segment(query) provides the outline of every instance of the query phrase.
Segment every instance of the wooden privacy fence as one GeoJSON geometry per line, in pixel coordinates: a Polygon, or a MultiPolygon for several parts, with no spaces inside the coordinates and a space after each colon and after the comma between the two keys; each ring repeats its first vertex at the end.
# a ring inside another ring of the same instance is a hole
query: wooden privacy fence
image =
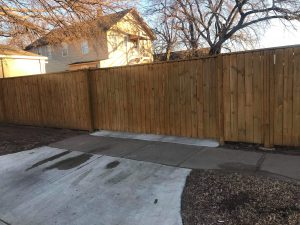
{"type": "Polygon", "coordinates": [[[289,48],[269,49],[236,53],[185,61],[141,65],[115,68],[79,71],[17,78],[0,79],[0,121],[12,123],[87,130],[100,129],[160,134],[192,137],[220,139],[222,141],[233,141],[263,144],[267,146],[277,145],[300,146],[300,47],[289,48]]]}
{"type": "Polygon", "coordinates": [[[13,78],[0,79],[0,89],[1,87],[0,104],[1,108],[0,115],[0,121],[10,123],[41,126],[65,128],[89,130],[92,126],[90,116],[89,98],[87,76],[86,71],[80,71],[78,72],[53,74],[13,78]]]}

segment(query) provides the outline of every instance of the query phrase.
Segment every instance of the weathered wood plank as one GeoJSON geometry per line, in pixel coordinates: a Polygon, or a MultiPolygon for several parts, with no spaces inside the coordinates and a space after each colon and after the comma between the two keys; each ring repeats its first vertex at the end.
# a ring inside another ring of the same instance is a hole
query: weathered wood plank
{"type": "Polygon", "coordinates": [[[284,59],[284,70],[283,93],[283,141],[283,145],[292,145],[293,141],[292,135],[293,131],[293,85],[294,65],[293,67],[294,59],[294,52],[293,48],[290,48],[285,50],[284,59]]]}
{"type": "Polygon", "coordinates": [[[245,92],[245,55],[243,54],[238,54],[237,57],[237,79],[238,85],[237,83],[238,91],[238,114],[237,112],[238,118],[238,140],[244,142],[246,142],[246,121],[245,114],[246,116],[245,103],[246,99],[245,92]]]}
{"type": "Polygon", "coordinates": [[[300,48],[295,48],[294,51],[294,62],[293,87],[293,145],[295,146],[299,146],[300,144],[300,48]]]}
{"type": "Polygon", "coordinates": [[[255,143],[262,143],[263,141],[263,111],[262,107],[263,103],[263,63],[260,52],[256,52],[254,53],[253,54],[253,68],[254,66],[253,75],[253,104],[254,102],[253,109],[253,130],[254,134],[253,141],[255,143]]]}
{"type": "Polygon", "coordinates": [[[237,72],[237,56],[235,55],[231,55],[230,58],[230,110],[231,114],[230,118],[231,128],[231,139],[232,141],[236,141],[240,140],[238,138],[238,92],[237,85],[238,87],[237,72]]]}
{"type": "Polygon", "coordinates": [[[275,92],[274,99],[275,97],[274,110],[274,144],[278,145],[282,145],[283,141],[283,100],[284,96],[283,92],[284,74],[284,50],[280,49],[276,50],[275,51],[276,56],[275,75],[275,92]]]}
{"type": "Polygon", "coordinates": [[[252,53],[246,53],[245,56],[245,122],[246,128],[245,126],[246,135],[245,140],[250,143],[253,142],[254,131],[253,130],[253,109],[254,105],[253,100],[253,62],[252,53]]]}

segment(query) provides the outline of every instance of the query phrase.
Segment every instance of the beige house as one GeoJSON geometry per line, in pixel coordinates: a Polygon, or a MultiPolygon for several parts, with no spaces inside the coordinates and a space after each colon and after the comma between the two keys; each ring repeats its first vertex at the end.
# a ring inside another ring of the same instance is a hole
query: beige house
{"type": "Polygon", "coordinates": [[[65,42],[57,44],[50,44],[44,39],[40,39],[28,46],[26,49],[32,52],[43,55],[48,57],[48,63],[46,67],[47,73],[52,72],[90,68],[101,68],[128,65],[153,62],[152,41],[156,38],[150,27],[145,23],[139,13],[134,9],[131,9],[108,15],[102,16],[97,19],[97,28],[99,31],[91,38],[78,40],[70,42],[65,42]]]}
{"type": "Polygon", "coordinates": [[[42,56],[29,52],[28,52],[3,45],[0,45],[0,78],[5,78],[9,77],[22,76],[38,74],[42,74],[45,73],[45,66],[47,62],[47,57],[42,56]]]}

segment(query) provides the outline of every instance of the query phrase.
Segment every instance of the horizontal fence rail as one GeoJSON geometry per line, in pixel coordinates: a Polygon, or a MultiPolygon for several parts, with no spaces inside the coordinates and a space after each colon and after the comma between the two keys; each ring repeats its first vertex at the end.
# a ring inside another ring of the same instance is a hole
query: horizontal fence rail
{"type": "Polygon", "coordinates": [[[88,130],[101,129],[146,133],[162,134],[191,137],[218,139],[222,142],[227,141],[257,143],[267,146],[279,145],[300,146],[300,47],[288,47],[288,48],[266,49],[257,51],[241,52],[197,59],[112,68],[92,70],[85,70],[25,77],[0,79],[0,122],[53,127],[88,130]]]}

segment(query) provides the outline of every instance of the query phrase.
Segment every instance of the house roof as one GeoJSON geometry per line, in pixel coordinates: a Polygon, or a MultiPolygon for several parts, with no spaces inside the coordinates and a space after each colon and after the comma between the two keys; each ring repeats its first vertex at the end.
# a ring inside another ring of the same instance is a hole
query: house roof
{"type": "Polygon", "coordinates": [[[8,57],[12,58],[16,58],[14,57],[19,56],[26,58],[34,58],[32,57],[41,58],[46,58],[46,57],[36,54],[19,49],[17,49],[17,48],[5,45],[1,45],[0,43],[0,58],[8,57]]]}
{"type": "MultiPolygon", "coordinates": [[[[131,12],[140,23],[152,40],[156,38],[154,33],[152,30],[139,14],[134,8],[130,8],[132,9],[129,9],[118,12],[112,14],[106,15],[100,17],[96,20],[90,21],[93,22],[97,22],[98,27],[102,30],[105,31],[109,30],[110,28],[122,19],[126,15],[131,12]]],[[[60,33],[62,30],[62,28],[58,28],[51,31],[45,36],[37,40],[31,44],[26,47],[25,50],[29,50],[34,47],[39,46],[47,45],[49,43],[47,39],[47,35],[51,34],[60,33]]],[[[70,25],[67,29],[71,29],[77,25],[79,24],[77,22],[76,24],[70,25]]],[[[87,22],[83,22],[81,23],[88,24],[88,22],[87,22]]]]}
{"type": "Polygon", "coordinates": [[[75,62],[67,65],[72,65],[85,64],[97,62],[101,61],[99,60],[93,60],[89,61],[83,61],[75,62]]]}

